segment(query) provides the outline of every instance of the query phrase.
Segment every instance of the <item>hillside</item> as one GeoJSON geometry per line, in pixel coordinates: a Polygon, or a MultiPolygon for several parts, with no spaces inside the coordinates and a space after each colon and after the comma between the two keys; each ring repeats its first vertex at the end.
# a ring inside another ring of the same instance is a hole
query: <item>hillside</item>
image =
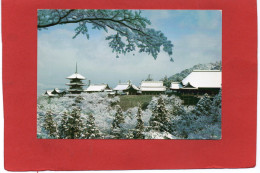
{"type": "Polygon", "coordinates": [[[177,73],[173,75],[168,78],[169,81],[179,82],[181,81],[187,76],[194,70],[222,70],[222,64],[220,60],[219,62],[204,64],[199,64],[195,65],[191,68],[187,69],[184,70],[179,73],[177,73]]]}

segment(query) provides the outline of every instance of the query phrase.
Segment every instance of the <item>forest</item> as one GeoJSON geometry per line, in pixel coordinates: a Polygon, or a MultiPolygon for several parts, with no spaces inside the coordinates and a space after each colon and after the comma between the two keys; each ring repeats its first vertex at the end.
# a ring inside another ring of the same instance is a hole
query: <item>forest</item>
{"type": "Polygon", "coordinates": [[[166,95],[153,96],[149,104],[145,106],[139,105],[125,110],[120,107],[120,96],[115,96],[111,97],[106,93],[84,93],[77,95],[68,95],[58,98],[51,98],[43,96],[38,97],[37,104],[37,138],[46,139],[221,139],[221,90],[216,96],[210,97],[206,94],[202,97],[196,105],[183,105],[183,101],[177,96],[173,95],[170,96],[166,95]]]}

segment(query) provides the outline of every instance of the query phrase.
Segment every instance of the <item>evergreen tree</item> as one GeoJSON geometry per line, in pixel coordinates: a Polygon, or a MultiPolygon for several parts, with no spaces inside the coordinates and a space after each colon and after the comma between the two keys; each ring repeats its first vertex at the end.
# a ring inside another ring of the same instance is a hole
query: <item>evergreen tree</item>
{"type": "Polygon", "coordinates": [[[209,96],[207,95],[209,94],[205,94],[199,101],[196,106],[193,112],[196,116],[210,116],[211,114],[212,101],[211,100],[209,96]]]}
{"type": "Polygon", "coordinates": [[[117,111],[115,115],[115,117],[112,123],[112,128],[120,128],[120,125],[125,122],[123,113],[121,108],[118,104],[116,107],[117,111]]]}
{"type": "Polygon", "coordinates": [[[84,128],[80,115],[81,111],[79,107],[74,107],[72,111],[68,117],[66,124],[67,128],[65,132],[66,132],[66,139],[77,139],[84,138],[83,131],[84,133],[84,128]]]}
{"type": "Polygon", "coordinates": [[[57,136],[57,125],[55,121],[53,119],[53,113],[51,111],[47,111],[45,117],[43,125],[44,128],[48,133],[51,139],[52,138],[57,138],[58,134],[57,136]]]}
{"type": "Polygon", "coordinates": [[[214,97],[212,102],[211,113],[213,117],[213,121],[216,122],[221,122],[221,118],[222,104],[222,91],[220,90],[218,94],[214,97]]]}
{"type": "Polygon", "coordinates": [[[136,126],[133,134],[135,139],[144,139],[144,133],[143,135],[144,129],[144,123],[142,119],[142,110],[139,106],[137,114],[137,124],[136,126]]]}
{"type": "Polygon", "coordinates": [[[163,85],[167,87],[168,89],[171,85],[171,82],[166,75],[162,80],[163,80],[163,85]]]}
{"type": "Polygon", "coordinates": [[[85,138],[88,139],[95,139],[102,138],[101,133],[98,129],[95,124],[95,119],[93,115],[94,114],[89,114],[86,126],[85,138]]]}
{"type": "Polygon", "coordinates": [[[171,102],[172,107],[171,112],[172,115],[174,116],[185,115],[186,113],[185,109],[184,108],[184,107],[181,102],[180,102],[175,98],[173,98],[171,102]]]}
{"type": "Polygon", "coordinates": [[[118,105],[116,105],[117,113],[116,111],[115,117],[112,123],[112,136],[117,139],[119,139],[123,137],[122,131],[121,128],[121,124],[125,122],[123,113],[121,107],[118,105]]]}
{"type": "Polygon", "coordinates": [[[68,130],[69,132],[67,124],[68,117],[68,113],[66,112],[64,112],[61,118],[60,125],[59,123],[58,130],[58,135],[59,139],[66,139],[68,135],[68,130]]]}
{"type": "Polygon", "coordinates": [[[82,101],[83,100],[85,99],[80,95],[75,98],[75,102],[76,104],[80,104],[82,101]]]}
{"type": "Polygon", "coordinates": [[[127,135],[126,134],[126,139],[135,139],[134,134],[134,129],[130,129],[127,135]]]}
{"type": "Polygon", "coordinates": [[[155,130],[163,132],[164,131],[171,132],[171,126],[169,114],[165,106],[165,104],[162,98],[163,97],[159,97],[157,104],[152,113],[152,115],[149,122],[151,127],[155,130]]]}

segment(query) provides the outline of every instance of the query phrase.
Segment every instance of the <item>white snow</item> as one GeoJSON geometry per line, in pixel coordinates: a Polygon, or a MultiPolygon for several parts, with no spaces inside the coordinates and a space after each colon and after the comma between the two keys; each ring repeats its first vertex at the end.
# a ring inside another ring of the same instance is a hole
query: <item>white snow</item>
{"type": "Polygon", "coordinates": [[[140,88],[141,91],[166,91],[166,87],[164,86],[163,85],[163,81],[142,81],[140,88]]]}
{"type": "Polygon", "coordinates": [[[92,84],[84,91],[89,92],[100,92],[105,91],[105,89],[109,86],[106,84],[92,84]]]}
{"type": "Polygon", "coordinates": [[[139,90],[139,88],[132,84],[118,84],[114,89],[114,90],[119,91],[127,90],[128,89],[132,86],[135,90],[139,90]]]}
{"type": "Polygon", "coordinates": [[[178,89],[182,88],[182,84],[179,82],[172,82],[170,88],[171,89],[178,89]]]}
{"type": "Polygon", "coordinates": [[[222,72],[218,70],[194,70],[194,71],[187,76],[187,77],[182,80],[182,83],[185,87],[185,85],[189,84],[196,88],[221,88],[222,84],[222,72]]]}
{"type": "Polygon", "coordinates": [[[69,79],[82,79],[82,80],[86,78],[80,74],[76,73],[73,74],[66,78],[69,79]]]}

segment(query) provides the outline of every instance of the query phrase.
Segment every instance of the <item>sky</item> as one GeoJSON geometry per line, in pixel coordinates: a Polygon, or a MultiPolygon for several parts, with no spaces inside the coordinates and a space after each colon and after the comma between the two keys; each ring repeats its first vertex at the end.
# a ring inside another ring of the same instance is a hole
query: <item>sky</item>
{"type": "Polygon", "coordinates": [[[42,30],[38,31],[37,65],[37,75],[38,79],[37,84],[37,95],[42,94],[46,89],[63,88],[69,88],[64,84],[68,82],[67,77],[75,72],[76,61],[78,65],[78,72],[86,78],[86,83],[90,80],[92,84],[108,83],[110,87],[115,87],[119,81],[124,82],[131,80],[132,83],[139,86],[142,80],[146,79],[149,73],[154,80],[159,80],[167,75],[168,77],[185,69],[190,68],[194,65],[201,63],[210,63],[222,60],[222,13],[218,10],[143,10],[142,15],[148,18],[152,23],[149,27],[163,32],[168,39],[174,44],[173,55],[174,62],[170,62],[170,58],[168,54],[162,51],[159,54],[156,60],[151,56],[145,53],[132,52],[125,55],[119,55],[119,58],[116,58],[116,53],[112,53],[112,49],[108,46],[108,42],[104,39],[109,33],[100,30],[89,30],[90,37],[88,40],[86,36],[80,35],[76,38],[72,39],[75,34],[74,28],[78,25],[74,24],[69,24],[50,27],[46,30],[42,30]]]}

